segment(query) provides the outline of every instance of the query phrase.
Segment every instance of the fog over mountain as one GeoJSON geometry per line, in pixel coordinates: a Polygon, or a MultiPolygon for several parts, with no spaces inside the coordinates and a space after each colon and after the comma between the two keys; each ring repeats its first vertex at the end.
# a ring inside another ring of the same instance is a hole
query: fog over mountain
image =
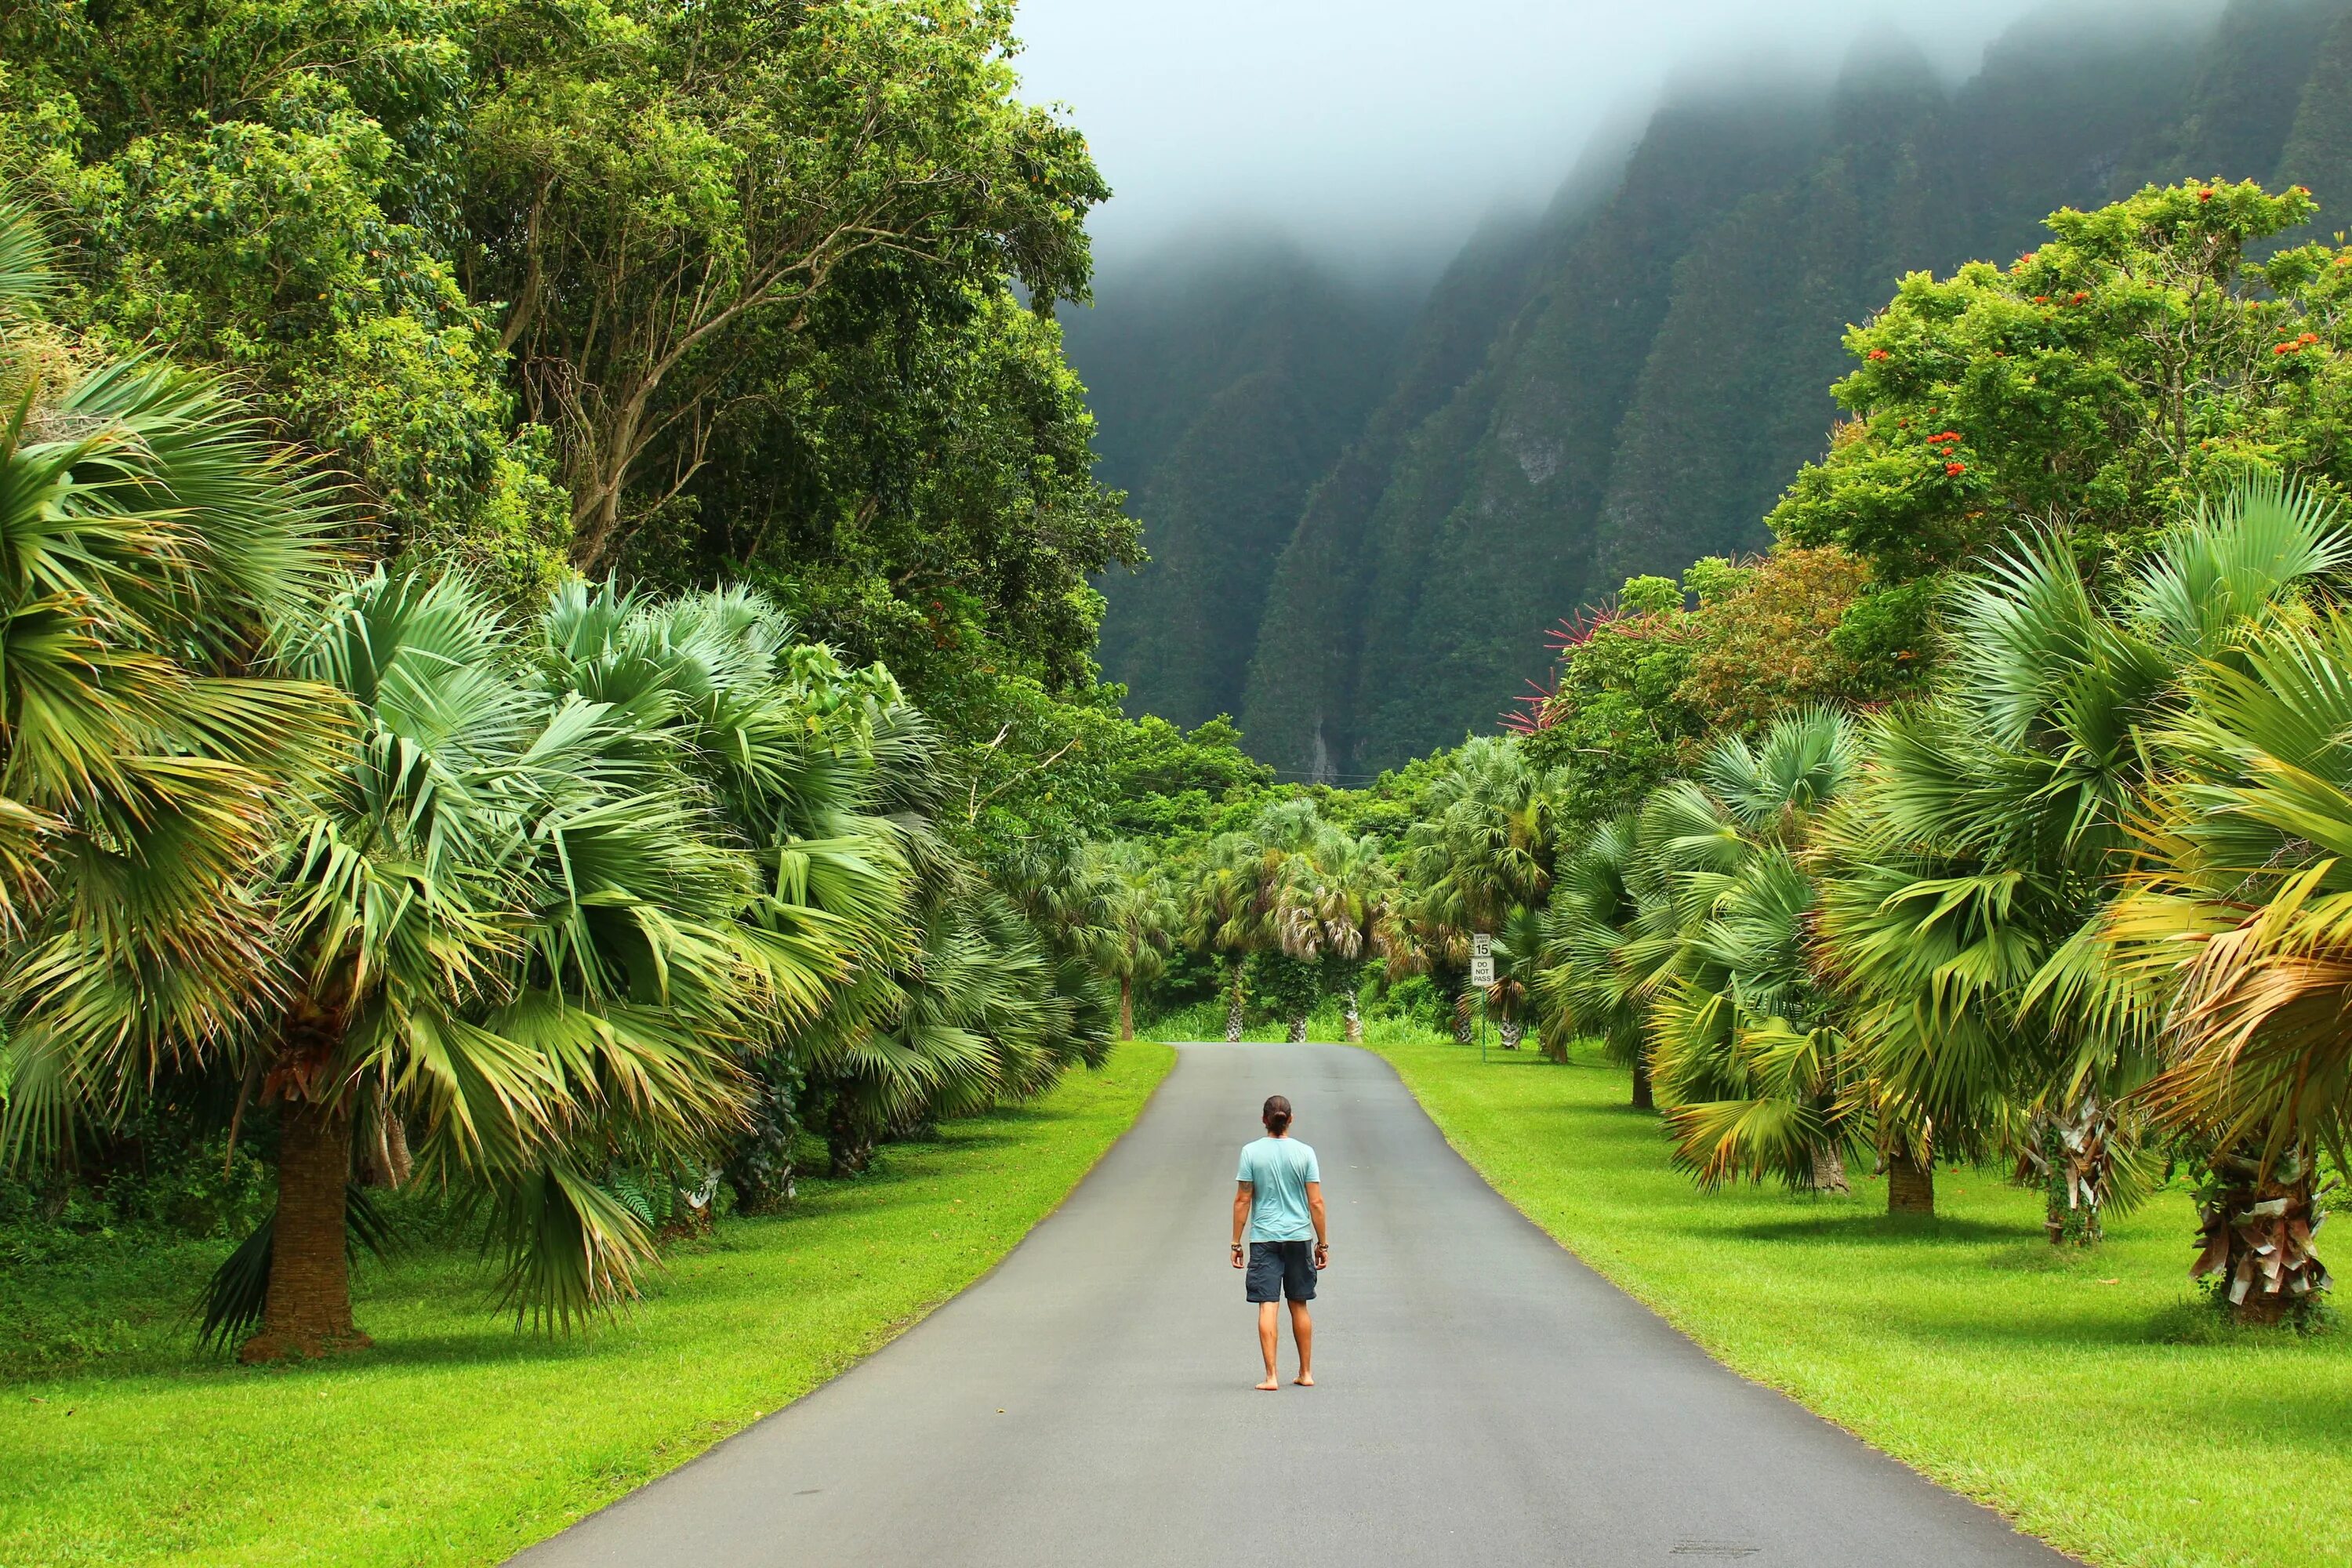
{"type": "MultiPolygon", "coordinates": [[[[1301,239],[1319,255],[1381,268],[1404,263],[1433,272],[1491,210],[1538,211],[1592,138],[1638,125],[1669,86],[1680,95],[1706,81],[1817,86],[1830,79],[1853,41],[1874,36],[1906,39],[1948,82],[1974,74],[1985,45],[2037,5],[2035,0],[1484,0],[1438,7],[1421,0],[1194,0],[1178,6],[1122,0],[1021,0],[1018,25],[1027,48],[1018,63],[1029,98],[1069,104],[1117,194],[1093,224],[1108,281],[1156,246],[1186,233],[1263,225],[1301,239]]],[[[2113,12],[2116,28],[2152,26],[2169,15],[2210,15],[2221,0],[2094,1],[2073,13],[2113,12]]]]}
{"type": "MultiPolygon", "coordinates": [[[[2310,184],[2331,230],[2352,210],[2352,0],[2231,0],[2225,5],[1904,6],[1740,6],[1667,0],[1645,8],[1495,6],[1414,42],[1416,63],[1395,39],[1402,7],[1355,7],[1391,27],[1343,29],[1335,7],[1286,6],[1257,28],[1221,5],[1150,33],[1131,19],[1093,17],[1159,67],[1085,92],[1032,67],[1033,89],[1069,97],[1123,193],[1104,215],[1096,306],[1063,314],[1069,357],[1090,391],[1101,477],[1129,490],[1152,563],[1104,578],[1103,670],[1129,688],[1129,707],[1188,724],[1233,712],[1255,752],[1295,777],[1353,780],[1482,730],[1549,665],[1544,631],[1639,574],[1767,545],[1763,519],[1802,463],[1822,454],[1837,412],[1827,389],[1848,367],[1842,330],[1884,305],[1904,272],[2018,255],[2054,207],[2099,205],[2149,183],[2212,176],[2310,184]],[[1349,79],[1343,58],[1386,82],[1385,96],[1349,79]]],[[[1075,48],[1047,4],[1024,10],[1028,34],[1075,48]]]]}

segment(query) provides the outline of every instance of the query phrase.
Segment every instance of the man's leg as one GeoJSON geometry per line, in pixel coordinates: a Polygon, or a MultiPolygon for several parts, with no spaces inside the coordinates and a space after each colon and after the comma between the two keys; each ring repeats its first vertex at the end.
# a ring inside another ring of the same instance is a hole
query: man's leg
{"type": "Polygon", "coordinates": [[[1278,1331],[1277,1302],[1268,1300],[1260,1304],[1258,1330],[1266,1378],[1255,1387],[1266,1391],[1277,1391],[1280,1386],[1276,1369],[1278,1331]]]}
{"type": "Polygon", "coordinates": [[[1311,1353],[1313,1339],[1313,1328],[1307,1302],[1293,1299],[1289,1303],[1294,1339],[1297,1350],[1300,1365],[1299,1373],[1295,1382],[1300,1386],[1313,1386],[1314,1381],[1311,1374],[1311,1353]]]}

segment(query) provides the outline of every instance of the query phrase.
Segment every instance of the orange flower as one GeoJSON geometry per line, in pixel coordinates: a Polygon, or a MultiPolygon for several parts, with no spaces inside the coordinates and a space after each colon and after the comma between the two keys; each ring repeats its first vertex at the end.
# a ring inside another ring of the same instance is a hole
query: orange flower
{"type": "Polygon", "coordinates": [[[1958,477],[1966,472],[1966,464],[1956,461],[1947,463],[1945,470],[1948,477],[1958,477]]]}
{"type": "Polygon", "coordinates": [[[1885,360],[1888,356],[1888,352],[1882,348],[1873,348],[1869,353],[1867,357],[1874,362],[1885,360]]]}
{"type": "Polygon", "coordinates": [[[2199,200],[2202,203],[2210,202],[2215,195],[2214,191],[2210,189],[2203,189],[2199,194],[2199,200]]]}

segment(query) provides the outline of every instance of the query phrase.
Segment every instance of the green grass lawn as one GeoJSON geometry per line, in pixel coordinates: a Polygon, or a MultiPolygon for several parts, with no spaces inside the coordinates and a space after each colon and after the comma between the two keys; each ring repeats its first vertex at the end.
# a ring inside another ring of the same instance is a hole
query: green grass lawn
{"type": "Polygon", "coordinates": [[[50,1278],[0,1280],[0,1302],[18,1322],[0,1329],[0,1564],[489,1563],[579,1518],[808,1391],[890,1339],[992,1265],[1059,1202],[1129,1124],[1172,1063],[1173,1052],[1148,1043],[1120,1047],[1102,1074],[1076,1073],[1034,1104],[948,1125],[940,1142],[889,1146],[877,1173],[855,1182],[810,1182],[787,1216],[723,1221],[714,1238],[680,1248],[646,1300],[614,1323],[567,1341],[520,1335],[488,1312],[482,1274],[467,1255],[438,1252],[362,1271],[357,1314],[379,1348],[358,1359],[284,1370],[253,1371],[190,1354],[184,1302],[222,1247],[161,1249],[124,1268],[58,1266],[50,1278]]]}
{"type": "Polygon", "coordinates": [[[1889,1221],[1882,1183],[1863,1176],[1851,1198],[1813,1198],[1767,1187],[1703,1195],[1669,1166],[1654,1117],[1628,1109],[1628,1074],[1606,1066],[1552,1067],[1537,1058],[1482,1067],[1474,1049],[1418,1042],[1381,1047],[1450,1140],[1497,1189],[1565,1245],[1743,1373],[1772,1385],[1949,1486],[1999,1507],[2030,1531],[2097,1564],[2291,1566],[2352,1562],[2352,1332],[2256,1334],[2220,1329],[2187,1282],[2191,1200],[2176,1188],[2112,1226],[2105,1246],[2062,1257],[2042,1238],[2040,1198],[1986,1171],[1938,1171],[1936,1222],[1889,1221]]]}

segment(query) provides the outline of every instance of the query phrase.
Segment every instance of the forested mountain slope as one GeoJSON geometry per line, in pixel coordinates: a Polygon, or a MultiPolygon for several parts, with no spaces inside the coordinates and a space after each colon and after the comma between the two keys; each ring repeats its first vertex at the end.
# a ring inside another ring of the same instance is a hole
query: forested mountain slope
{"type": "Polygon", "coordinates": [[[1360,287],[1312,262],[1293,247],[1255,244],[1187,251],[1161,268],[1124,280],[1118,310],[1065,312],[1065,343],[1074,362],[1087,366],[1091,402],[1100,422],[1100,478],[1131,492],[1131,508],[1152,518],[1152,560],[1139,574],[1115,573],[1101,584],[1109,600],[1102,657],[1108,674],[1132,686],[1131,712],[1154,711],[1189,726],[1237,707],[1271,571],[1315,482],[1336,462],[1389,384],[1395,345],[1410,323],[1413,302],[1400,290],[1360,287]]]}
{"type": "Polygon", "coordinates": [[[2014,27],[1956,89],[1900,43],[1862,46],[1822,89],[1686,96],[1659,110],[1628,157],[1578,173],[1540,224],[1479,234],[1433,292],[1399,352],[1375,329],[1349,350],[1330,293],[1300,293],[1304,262],[1272,270],[1255,302],[1234,297],[1246,269],[1225,269],[1223,292],[1162,274],[1141,306],[1112,278],[1069,348],[1102,417],[1106,479],[1131,487],[1156,566],[1107,584],[1106,672],[1134,686],[1132,704],[1191,722],[1236,703],[1253,752],[1297,776],[1360,775],[1491,725],[1501,705],[1546,667],[1543,629],[1639,572],[1677,572],[1696,556],[1764,544],[1763,517],[1801,462],[1822,450],[1835,411],[1826,388],[1846,365],[1840,332],[1885,303],[1900,274],[2031,247],[2043,214],[2190,174],[2307,183],[2333,216],[2352,205],[2352,0],[2235,0],[2196,24],[2061,6],[2014,27]],[[1332,401],[1318,404],[1305,363],[1324,369],[1332,401]],[[1171,318],[1185,300],[1202,302],[1191,322],[1171,318]],[[1380,387],[1357,379],[1393,360],[1380,387]]]}

